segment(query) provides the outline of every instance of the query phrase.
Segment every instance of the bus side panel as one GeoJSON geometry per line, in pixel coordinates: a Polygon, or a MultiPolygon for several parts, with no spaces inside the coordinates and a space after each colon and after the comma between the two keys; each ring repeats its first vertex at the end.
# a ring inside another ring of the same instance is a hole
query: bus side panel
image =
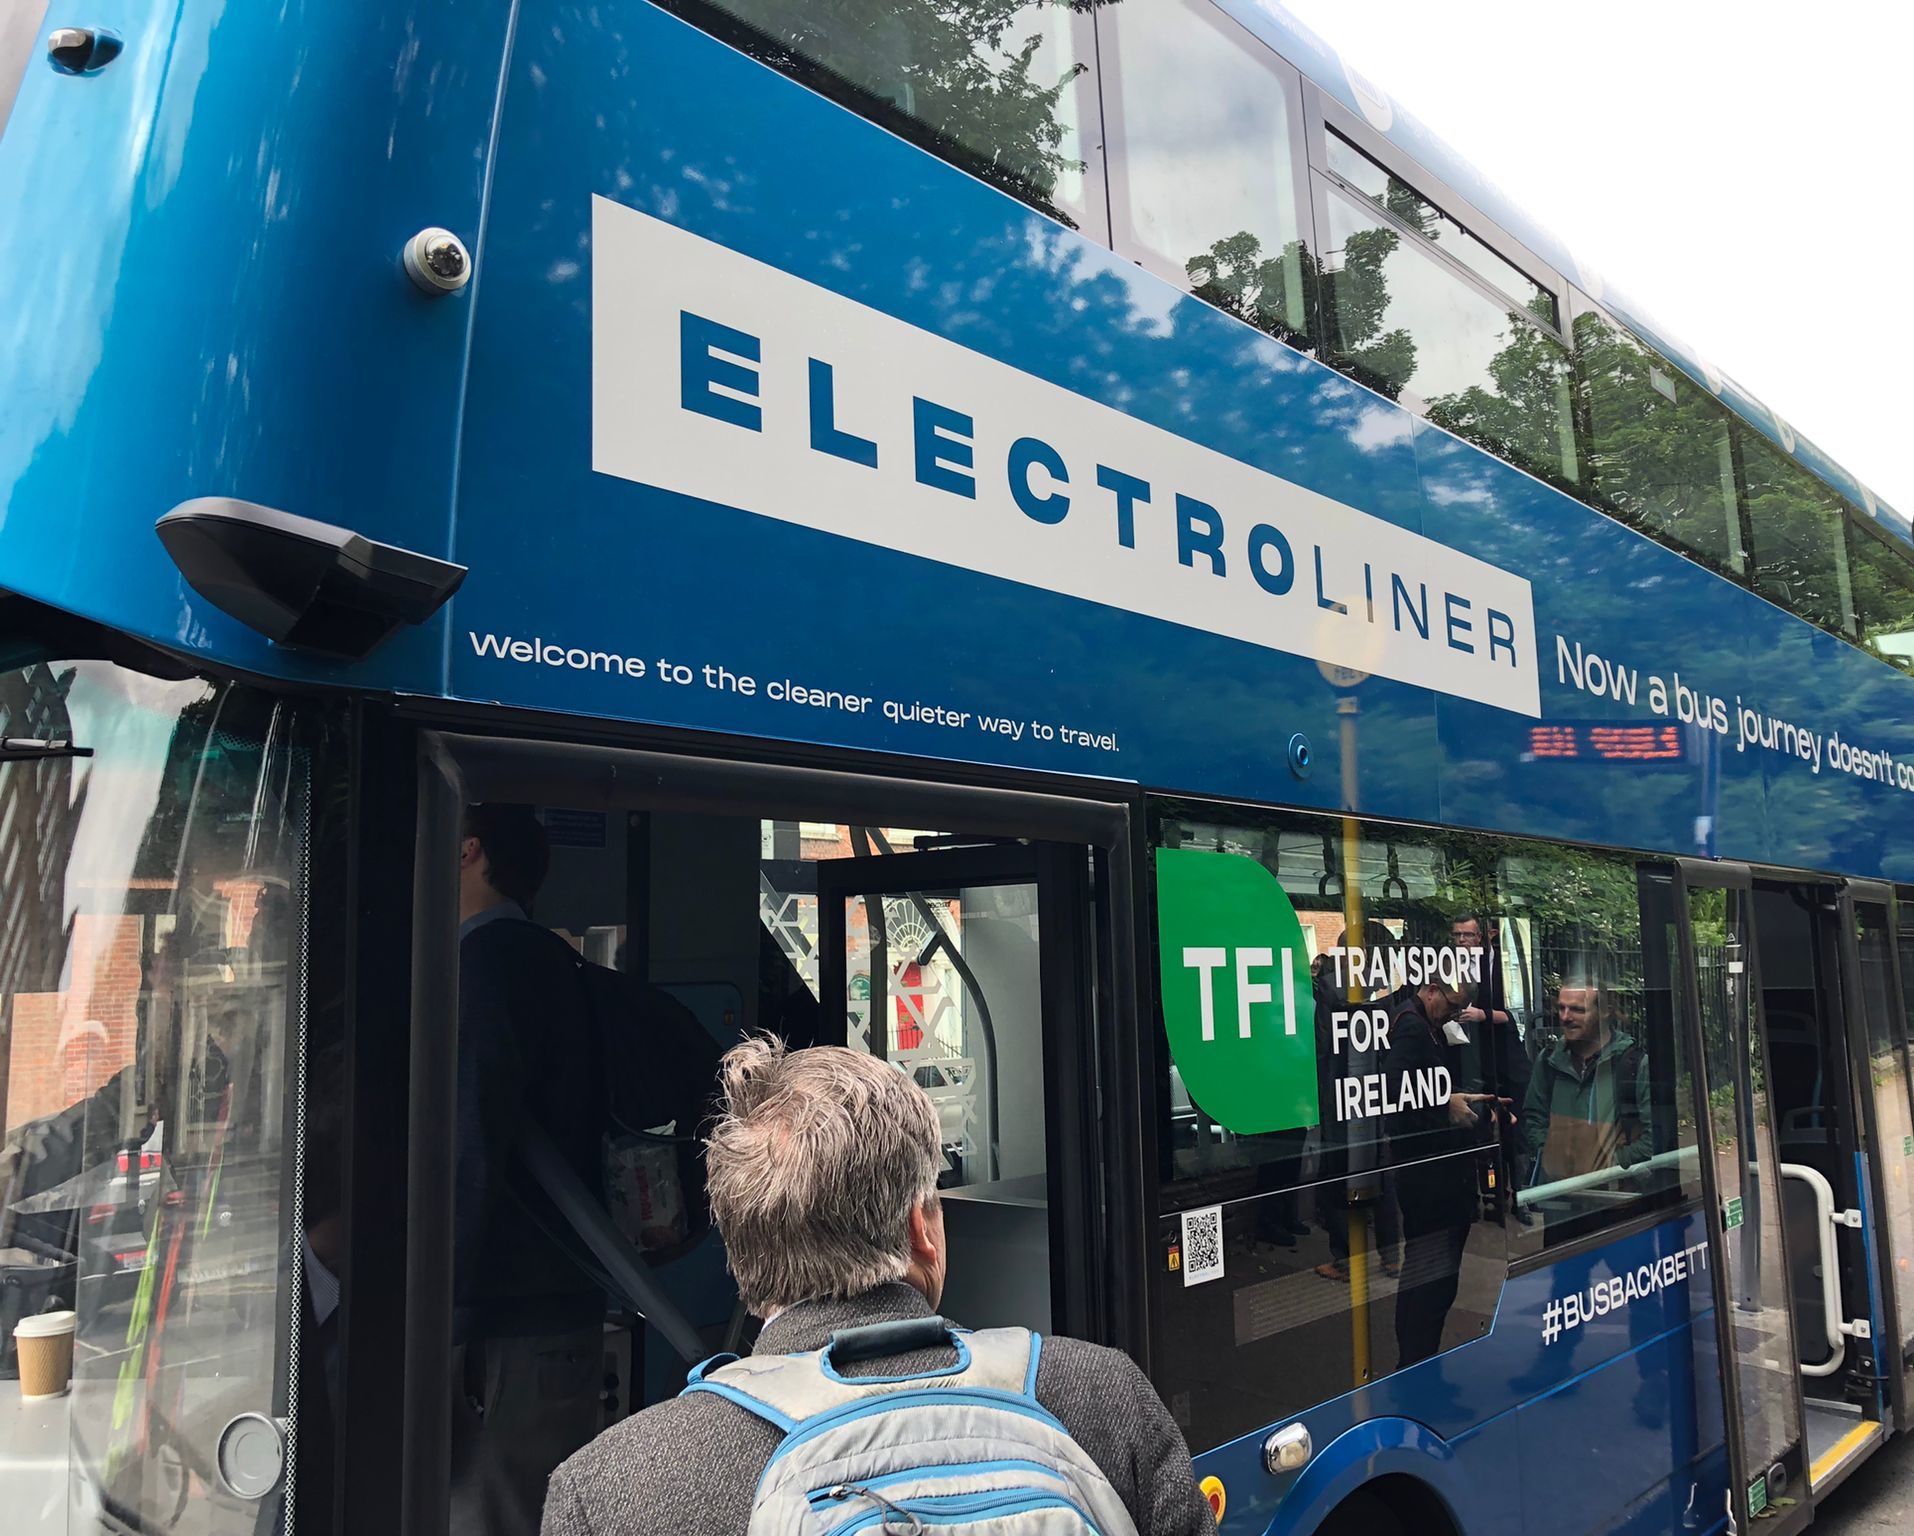
{"type": "Polygon", "coordinates": [[[1637,1518],[1642,1505],[1719,1508],[1726,1472],[1715,1468],[1724,1439],[1702,1218],[1694,1213],[1509,1279],[1489,1334],[1299,1415],[1318,1451],[1301,1475],[1269,1476],[1260,1458],[1266,1429],[1197,1456],[1198,1473],[1222,1478],[1230,1500],[1226,1530],[1262,1530],[1277,1518],[1297,1532],[1311,1531],[1364,1478],[1348,1470],[1357,1461],[1373,1476],[1392,1471],[1417,1476],[1450,1502],[1467,1533],[1500,1530],[1519,1508],[1562,1532],[1601,1530],[1637,1518]],[[1365,1425],[1384,1421],[1416,1428],[1393,1439],[1390,1465],[1370,1460],[1380,1443],[1346,1438],[1365,1425]],[[1545,1482],[1524,1498],[1520,1479],[1540,1473],[1545,1482]],[[1456,1465],[1471,1469],[1465,1477],[1441,1469],[1456,1465]]]}

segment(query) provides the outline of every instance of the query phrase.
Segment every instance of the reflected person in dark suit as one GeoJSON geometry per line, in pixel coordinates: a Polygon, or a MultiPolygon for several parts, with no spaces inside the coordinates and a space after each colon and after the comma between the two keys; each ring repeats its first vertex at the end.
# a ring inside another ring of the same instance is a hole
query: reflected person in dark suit
{"type": "MultiPolygon", "coordinates": [[[[1402,1277],[1396,1300],[1397,1369],[1405,1368],[1440,1352],[1445,1322],[1457,1296],[1465,1246],[1478,1209],[1475,1148],[1494,1133],[1495,1095],[1453,1090],[1446,1099],[1401,1110],[1390,1117],[1389,1130],[1401,1204],[1405,1247],[1402,1277]]],[[[1437,981],[1425,982],[1392,1018],[1387,1071],[1396,1084],[1428,1081],[1437,1068],[1446,1068],[1455,1082],[1460,1048],[1445,1037],[1444,1028],[1463,1007],[1464,991],[1437,981]]]]}

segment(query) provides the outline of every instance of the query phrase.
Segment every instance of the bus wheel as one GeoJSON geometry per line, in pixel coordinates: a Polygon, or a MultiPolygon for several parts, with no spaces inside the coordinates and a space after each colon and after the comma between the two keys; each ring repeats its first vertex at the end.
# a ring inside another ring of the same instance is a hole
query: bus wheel
{"type": "Polygon", "coordinates": [[[1353,1493],[1333,1509],[1318,1529],[1317,1536],[1452,1536],[1454,1526],[1444,1506],[1427,1487],[1407,1477],[1397,1475],[1384,1478],[1353,1493]]]}

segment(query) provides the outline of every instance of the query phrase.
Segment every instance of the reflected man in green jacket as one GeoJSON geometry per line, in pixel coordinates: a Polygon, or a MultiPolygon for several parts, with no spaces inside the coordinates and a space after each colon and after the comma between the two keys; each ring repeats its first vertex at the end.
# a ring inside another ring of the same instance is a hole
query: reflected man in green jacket
{"type": "Polygon", "coordinates": [[[1650,1073],[1648,1058],[1634,1037],[1621,1028],[1613,990],[1587,974],[1571,974],[1558,989],[1557,1008],[1561,1039],[1536,1065],[1518,1125],[1531,1164],[1530,1184],[1550,1182],[1617,1166],[1626,1167],[1648,1160],[1654,1149],[1649,1131],[1650,1073]]]}

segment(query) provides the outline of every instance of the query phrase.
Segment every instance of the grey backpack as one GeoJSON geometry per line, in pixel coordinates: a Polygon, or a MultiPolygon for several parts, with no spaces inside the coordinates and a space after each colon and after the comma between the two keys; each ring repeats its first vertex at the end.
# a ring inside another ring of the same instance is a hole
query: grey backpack
{"type": "Polygon", "coordinates": [[[785,1435],[757,1485],[748,1532],[754,1536],[1041,1536],[1137,1536],[1133,1520],[1108,1479],[1034,1395],[1042,1338],[1021,1328],[965,1332],[934,1316],[839,1331],[824,1349],[809,1354],[716,1359],[696,1368],[685,1391],[721,1395],[778,1428],[785,1435]],[[916,1375],[844,1376],[838,1365],[943,1346],[957,1351],[953,1366],[916,1375]]]}

